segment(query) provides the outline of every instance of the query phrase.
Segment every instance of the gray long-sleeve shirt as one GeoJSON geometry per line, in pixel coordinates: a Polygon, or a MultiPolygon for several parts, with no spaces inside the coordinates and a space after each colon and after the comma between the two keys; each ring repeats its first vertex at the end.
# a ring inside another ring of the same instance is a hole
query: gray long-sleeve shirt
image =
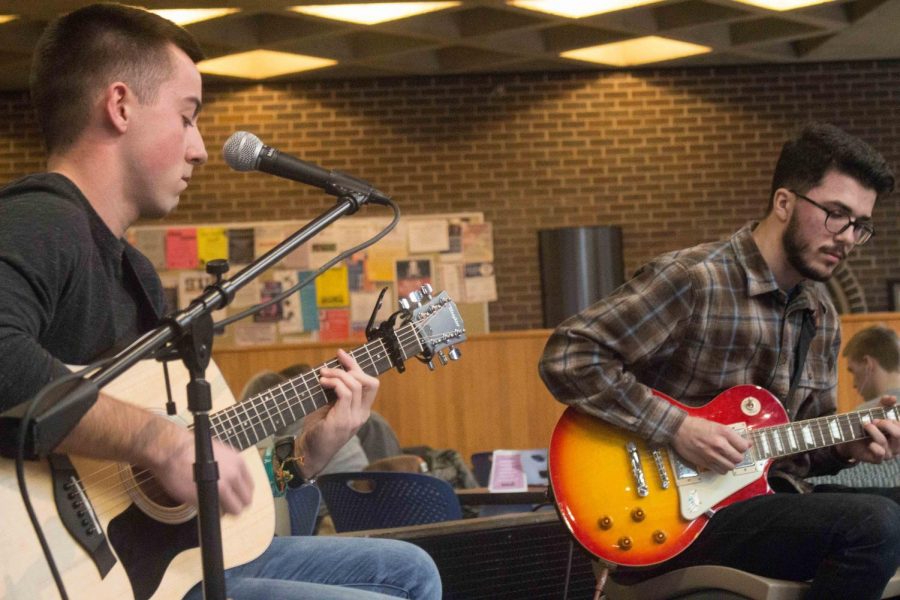
{"type": "Polygon", "coordinates": [[[0,190],[0,410],[5,410],[30,398],[48,382],[66,371],[64,364],[86,364],[128,342],[157,322],[164,306],[161,284],[150,262],[128,243],[115,237],[74,184],[61,174],[43,173],[17,180],[0,190]]]}

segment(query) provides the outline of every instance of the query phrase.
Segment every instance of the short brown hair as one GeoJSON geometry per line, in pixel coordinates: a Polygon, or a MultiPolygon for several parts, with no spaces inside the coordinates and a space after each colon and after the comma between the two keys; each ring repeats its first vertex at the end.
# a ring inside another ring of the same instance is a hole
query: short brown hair
{"type": "Polygon", "coordinates": [[[877,361],[880,366],[887,371],[892,372],[900,371],[900,341],[896,332],[885,326],[879,325],[863,329],[853,336],[847,343],[842,353],[844,357],[860,361],[866,356],[870,356],[877,361]]]}
{"type": "Polygon", "coordinates": [[[160,85],[174,71],[168,50],[171,44],[182,50],[195,62],[202,60],[203,54],[197,42],[186,30],[159,16],[140,8],[114,4],[95,4],[74,11],[55,20],[44,31],[36,47],[30,78],[31,98],[48,152],[64,150],[74,142],[87,125],[97,94],[108,84],[121,79],[133,90],[141,103],[153,102],[160,85]]]}

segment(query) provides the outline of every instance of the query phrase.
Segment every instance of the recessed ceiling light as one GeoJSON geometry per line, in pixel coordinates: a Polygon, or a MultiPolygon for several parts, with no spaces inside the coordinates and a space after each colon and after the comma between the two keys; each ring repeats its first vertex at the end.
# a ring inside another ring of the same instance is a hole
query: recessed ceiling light
{"type": "Polygon", "coordinates": [[[179,25],[185,25],[215,18],[238,12],[241,9],[233,8],[217,8],[213,9],[163,9],[150,11],[179,25]]]}
{"type": "Polygon", "coordinates": [[[18,18],[17,15],[8,15],[2,14],[4,15],[0,15],[0,24],[6,23],[16,19],[18,18]]]}
{"type": "Polygon", "coordinates": [[[403,2],[315,5],[298,6],[290,7],[289,10],[300,13],[331,19],[367,25],[371,25],[391,21],[459,6],[462,2],[454,1],[446,2],[403,2]]]}
{"type": "Polygon", "coordinates": [[[218,57],[202,61],[197,66],[202,73],[260,80],[287,74],[317,69],[334,65],[337,61],[330,59],[297,54],[264,50],[255,50],[246,52],[218,57]]]}
{"type": "Polygon", "coordinates": [[[655,36],[647,36],[622,41],[567,51],[560,54],[561,57],[615,66],[633,66],[669,60],[711,52],[711,47],[655,36]]]}
{"type": "Polygon", "coordinates": [[[547,13],[570,18],[581,18],[593,15],[612,12],[659,2],[659,0],[525,0],[507,0],[508,4],[524,9],[547,13]]]}
{"type": "Polygon", "coordinates": [[[787,11],[810,6],[832,2],[834,0],[737,0],[738,2],[776,11],[787,11]]]}

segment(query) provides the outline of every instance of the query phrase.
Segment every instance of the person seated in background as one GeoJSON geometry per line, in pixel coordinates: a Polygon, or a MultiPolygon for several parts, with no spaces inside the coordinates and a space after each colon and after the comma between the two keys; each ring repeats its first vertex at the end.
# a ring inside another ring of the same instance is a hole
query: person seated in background
{"type": "MultiPolygon", "coordinates": [[[[864,410],[882,406],[882,397],[900,398],[900,341],[896,332],[882,325],[862,329],[848,341],[842,353],[847,360],[849,370],[853,378],[853,386],[863,401],[854,410],[864,410]]],[[[838,490],[844,487],[867,487],[872,486],[887,487],[900,485],[900,461],[886,461],[880,464],[861,463],[850,469],[843,470],[834,475],[809,478],[808,481],[816,485],[817,491],[838,490]]]]}

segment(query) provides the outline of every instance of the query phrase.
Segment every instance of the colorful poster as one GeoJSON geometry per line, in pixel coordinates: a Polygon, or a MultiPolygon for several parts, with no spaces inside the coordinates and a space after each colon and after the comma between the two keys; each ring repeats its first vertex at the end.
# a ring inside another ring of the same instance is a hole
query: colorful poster
{"type": "MultiPolygon", "coordinates": [[[[269,322],[276,323],[282,320],[283,314],[283,310],[282,303],[278,302],[268,306],[253,315],[253,321],[257,323],[269,322]]],[[[282,291],[281,281],[264,281],[261,285],[260,302],[266,302],[279,295],[282,291]]]]}
{"type": "Polygon", "coordinates": [[[396,267],[397,293],[399,298],[408,297],[411,292],[419,290],[420,287],[426,283],[431,284],[432,280],[431,274],[432,272],[430,259],[406,259],[396,261],[396,267]]]}
{"type": "Polygon", "coordinates": [[[166,265],[168,269],[176,270],[183,269],[196,269],[199,265],[197,251],[197,233],[195,228],[171,228],[166,231],[166,265]]]}
{"type": "MultiPolygon", "coordinates": [[[[305,331],[317,331],[319,328],[319,311],[317,303],[317,288],[316,281],[314,280],[300,289],[301,317],[305,331]]],[[[313,271],[301,271],[298,274],[299,281],[303,281],[312,276],[313,271]]]]}
{"type": "Polygon", "coordinates": [[[227,233],[228,239],[228,254],[230,262],[237,264],[248,264],[253,261],[255,257],[254,252],[255,241],[254,240],[254,229],[250,228],[242,228],[240,229],[229,229],[227,233]]]}
{"type": "Polygon", "coordinates": [[[319,311],[319,341],[341,341],[350,339],[350,313],[349,309],[343,308],[334,308],[332,309],[324,309],[319,311]]]}
{"type": "Polygon", "coordinates": [[[348,279],[348,271],[347,266],[342,264],[326,271],[319,276],[316,281],[316,297],[319,308],[328,308],[345,307],[349,306],[350,301],[348,279]]]}
{"type": "Polygon", "coordinates": [[[203,265],[212,260],[229,258],[228,251],[229,247],[227,234],[225,228],[219,227],[201,227],[197,229],[197,253],[200,264],[203,265]]]}

